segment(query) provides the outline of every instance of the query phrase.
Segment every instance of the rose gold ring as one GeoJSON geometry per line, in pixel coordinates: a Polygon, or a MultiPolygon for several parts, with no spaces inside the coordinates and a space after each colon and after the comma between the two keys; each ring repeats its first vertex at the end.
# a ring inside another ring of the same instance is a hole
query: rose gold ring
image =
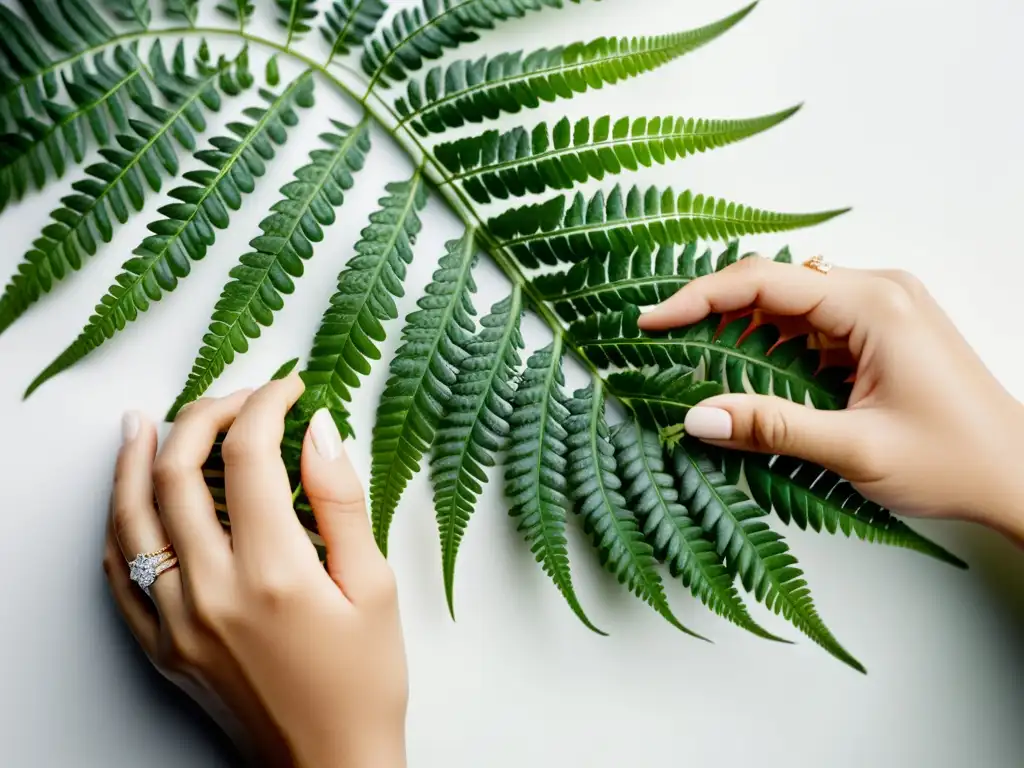
{"type": "Polygon", "coordinates": [[[809,268],[822,274],[828,274],[834,266],[830,263],[825,261],[820,255],[817,255],[803,262],[803,266],[809,268]]]}

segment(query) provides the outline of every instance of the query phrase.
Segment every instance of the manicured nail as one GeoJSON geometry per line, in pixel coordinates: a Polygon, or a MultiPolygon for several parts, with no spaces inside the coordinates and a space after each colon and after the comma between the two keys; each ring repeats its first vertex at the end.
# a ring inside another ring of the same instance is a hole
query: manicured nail
{"type": "Polygon", "coordinates": [[[684,428],[686,433],[694,437],[711,440],[729,440],[732,436],[732,418],[729,412],[718,408],[697,406],[690,409],[684,420],[684,428]]]}
{"type": "Polygon", "coordinates": [[[639,307],[639,311],[641,315],[650,313],[654,311],[659,308],[660,304],[651,305],[643,306],[639,307]]]}
{"type": "Polygon", "coordinates": [[[343,449],[341,437],[334,419],[326,408],[322,408],[315,413],[310,422],[310,429],[313,443],[315,448],[322,458],[328,461],[334,461],[340,457],[343,449]]]}
{"type": "Polygon", "coordinates": [[[136,411],[129,411],[124,413],[122,420],[122,429],[123,443],[127,444],[136,438],[140,430],[141,424],[141,415],[136,411]]]}

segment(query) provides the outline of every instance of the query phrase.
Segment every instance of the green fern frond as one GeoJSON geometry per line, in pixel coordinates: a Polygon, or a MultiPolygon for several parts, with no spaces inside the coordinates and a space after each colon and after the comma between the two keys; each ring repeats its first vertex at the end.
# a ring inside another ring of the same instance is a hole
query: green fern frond
{"type": "Polygon", "coordinates": [[[689,515],[685,507],[680,503],[674,480],[665,470],[664,449],[657,433],[644,427],[634,416],[612,429],[611,437],[619,473],[625,484],[625,497],[656,557],[667,565],[673,577],[677,578],[710,610],[758,636],[772,640],[786,642],[765,630],[753,620],[734,586],[734,575],[728,571],[713,544],[704,537],[702,528],[689,515]]]}
{"type": "Polygon", "coordinates": [[[446,67],[436,66],[428,72],[422,84],[414,80],[409,82],[406,94],[395,102],[394,109],[401,118],[400,125],[410,125],[421,136],[495,119],[504,113],[513,113],[603,87],[648,72],[704,45],[727,31],[749,13],[753,5],[727,18],[702,28],[669,35],[638,38],[599,38],[591,42],[535,51],[525,56],[520,51],[472,60],[457,61],[446,67]]]}
{"type": "Polygon", "coordinates": [[[457,553],[483,485],[488,481],[485,469],[495,466],[494,454],[500,450],[508,433],[515,388],[509,384],[522,363],[518,353],[524,346],[519,327],[523,307],[521,287],[515,284],[511,295],[493,306],[490,313],[481,320],[481,330],[465,347],[468,357],[461,363],[444,416],[434,437],[431,476],[434,489],[434,504],[441,542],[445,591],[450,613],[454,619],[454,578],[457,553]]]}
{"type": "Polygon", "coordinates": [[[167,16],[172,18],[184,20],[189,26],[194,26],[198,15],[198,10],[199,0],[165,0],[165,11],[167,16]]]}
{"type": "Polygon", "coordinates": [[[770,529],[763,519],[768,513],[738,488],[730,483],[702,447],[690,440],[674,450],[673,459],[681,500],[716,543],[718,553],[724,557],[729,568],[738,574],[745,589],[772,611],[781,615],[812,640],[838,659],[861,672],[867,671],[838,641],[827,628],[817,612],[802,572],[783,537],[770,529]]]}
{"type": "Polygon", "coordinates": [[[262,234],[249,242],[253,251],[242,255],[214,310],[210,325],[185,386],[166,417],[172,421],[180,408],[199,397],[237,356],[248,352],[249,340],[259,338],[262,327],[272,325],[274,313],[284,307],[284,296],[294,291],[294,279],[300,278],[304,271],[303,262],[312,257],[315,244],[323,240],[323,228],[334,223],[335,209],[344,202],[344,193],[354,182],[353,174],[362,168],[370,145],[367,115],[354,127],[332,120],[336,132],[321,134],[320,139],[327,146],[312,150],[309,164],[296,171],[295,180],[282,187],[283,199],[272,206],[272,213],[260,223],[262,234]]]}
{"type": "Polygon", "coordinates": [[[20,7],[40,37],[59,50],[71,54],[80,53],[90,48],[99,47],[113,39],[116,35],[100,14],[95,11],[91,0],[19,0],[20,7]]]}
{"type": "Polygon", "coordinates": [[[566,475],[568,465],[565,424],[568,418],[561,361],[563,337],[556,333],[553,342],[530,357],[514,397],[512,414],[509,419],[510,435],[505,461],[505,492],[510,502],[510,516],[518,521],[518,531],[523,534],[536,560],[551,579],[577,617],[592,631],[604,635],[586,616],[574,589],[568,556],[566,532],[567,512],[571,505],[566,475]]]}
{"type": "Polygon", "coordinates": [[[411,71],[418,71],[427,59],[432,60],[440,58],[445,51],[479,39],[479,31],[492,29],[496,23],[511,18],[521,18],[528,12],[546,8],[562,8],[565,1],[578,3],[582,0],[422,0],[422,5],[400,10],[381,34],[365,43],[361,63],[363,70],[370,79],[368,93],[377,85],[388,89],[393,82],[405,80],[411,71]]]}
{"type": "Polygon", "coordinates": [[[134,46],[130,50],[118,45],[110,63],[102,52],[94,56],[92,72],[81,59],[73,65],[71,75],[64,77],[64,83],[71,105],[44,99],[42,105],[46,117],[29,115],[17,120],[16,131],[0,136],[0,211],[11,201],[20,200],[30,186],[41,190],[52,176],[63,178],[69,159],[76,164],[82,162],[89,148],[88,135],[92,135],[97,145],[106,146],[111,141],[111,127],[117,132],[128,132],[128,108],[130,103],[146,104],[152,100],[144,81],[134,46]]]}
{"type": "Polygon", "coordinates": [[[325,17],[326,26],[321,26],[321,32],[331,51],[329,61],[340,55],[348,54],[352,48],[361,45],[367,36],[371,35],[388,8],[386,0],[335,0],[333,7],[326,12],[325,17]]]}
{"type": "Polygon", "coordinates": [[[621,491],[621,482],[617,475],[617,464],[604,413],[604,391],[600,379],[595,379],[588,388],[576,391],[568,404],[570,416],[566,421],[568,462],[566,470],[570,493],[575,502],[575,509],[582,517],[585,531],[591,538],[602,565],[633,594],[649,605],[672,625],[691,636],[707,640],[679,622],[668,604],[653,548],[646,540],[634,515],[626,509],[626,500],[621,491]]]}
{"type": "Polygon", "coordinates": [[[179,187],[169,193],[178,201],[159,209],[164,218],[148,226],[152,232],[134,252],[135,257],[124,264],[124,270],[101,300],[79,337],[34,380],[25,393],[26,397],[46,381],[75,364],[135,319],[190,274],[192,261],[201,260],[215,240],[216,230],[228,227],[230,212],[239,209],[243,196],[255,190],[256,180],[264,175],[267,162],[275,156],[275,145],[283,144],[287,137],[287,129],[299,121],[294,106],[311,107],[313,83],[311,72],[307,71],[294,80],[279,96],[261,89],[260,94],[267,103],[265,108],[248,108],[243,113],[255,123],[235,122],[226,126],[236,136],[211,138],[213,149],[197,151],[195,157],[210,168],[188,172],[184,176],[192,185],[179,187]]]}
{"type": "Polygon", "coordinates": [[[318,12],[316,5],[316,0],[275,0],[279,10],[279,25],[287,31],[286,47],[290,45],[294,39],[309,32],[311,28],[310,23],[317,18],[318,12]]]}
{"type": "Polygon", "coordinates": [[[729,454],[725,461],[741,462],[753,497],[763,509],[773,509],[785,524],[793,523],[803,530],[810,528],[816,532],[841,533],[848,537],[854,535],[865,542],[875,542],[918,552],[960,568],[967,568],[966,563],[936,543],[916,531],[880,506],[866,499],[849,483],[834,473],[813,464],[789,457],[756,455],[741,456],[729,454]]]}
{"type": "Polygon", "coordinates": [[[389,183],[386,188],[388,194],[379,201],[381,208],[373,213],[355,248],[356,253],[338,276],[338,287],[321,321],[303,377],[306,389],[293,410],[293,418],[306,423],[318,409],[329,408],[343,436],[352,436],[345,402],[351,400],[350,389],[359,386],[361,376],[369,375],[372,360],[380,359],[379,345],[386,337],[384,323],[399,317],[395,299],[404,295],[403,285],[407,268],[413,258],[413,246],[422,226],[418,213],[426,206],[427,194],[421,168],[408,181],[389,183]]]}
{"type": "Polygon", "coordinates": [[[689,409],[704,399],[723,393],[721,386],[714,382],[700,380],[693,369],[678,365],[662,369],[651,367],[614,373],[607,377],[608,392],[624,402],[641,420],[645,425],[652,427],[669,427],[682,424],[689,409]]]}
{"type": "Polygon", "coordinates": [[[151,12],[149,0],[103,0],[104,6],[108,8],[114,17],[133,26],[143,30],[148,28],[151,21],[151,12]]]}
{"type": "Polygon", "coordinates": [[[459,367],[467,356],[466,348],[475,329],[472,316],[476,314],[470,296],[477,290],[471,274],[477,259],[475,231],[469,228],[460,240],[450,241],[424,297],[417,302],[419,309],[408,316],[402,334],[404,342],[390,364],[390,376],[378,407],[371,448],[372,460],[370,486],[371,511],[375,538],[382,552],[387,554],[387,541],[392,519],[406,485],[418,469],[423,454],[431,445],[445,406],[450,400],[459,367]]]}
{"type": "Polygon", "coordinates": [[[151,102],[144,105],[145,119],[128,118],[129,130],[117,136],[118,149],[100,149],[104,161],[86,168],[87,177],[72,184],[75,194],[62,198],[62,206],[50,214],[54,222],[44,228],[0,297],[0,333],[7,329],[30,306],[58,282],[82,267],[86,257],[94,255],[100,243],[110,242],[117,225],[127,222],[131,210],[141,210],[147,185],[153,191],[160,191],[163,176],[174,177],[178,172],[178,158],[171,137],[187,151],[195,150],[195,133],[206,129],[203,109],[218,111],[221,102],[217,84],[226,80],[232,84],[231,91],[239,92],[250,80],[245,52],[232,61],[221,59],[213,68],[196,61],[198,78],[187,73],[183,57],[175,57],[172,71],[166,68],[158,41],[150,51],[150,64],[158,88],[168,100],[170,108],[161,107],[151,102]]]}
{"type": "Polygon", "coordinates": [[[629,255],[641,242],[652,248],[656,245],[681,244],[701,239],[726,239],[746,234],[786,231],[819,224],[842,214],[848,209],[796,214],[770,212],[700,194],[694,195],[688,190],[677,197],[671,188],[661,191],[652,186],[644,192],[634,185],[625,196],[617,184],[607,198],[600,190],[588,202],[582,193],[577,193],[571,206],[566,210],[566,197],[561,195],[545,202],[513,208],[489,220],[488,228],[525,268],[535,269],[542,264],[577,263],[594,254],[629,255]]]}
{"type": "Polygon", "coordinates": [[[250,0],[228,0],[216,6],[217,10],[227,17],[236,21],[243,25],[250,19],[255,11],[255,4],[250,0]]]}
{"type": "Polygon", "coordinates": [[[494,130],[434,147],[435,156],[449,172],[453,183],[461,182],[469,196],[480,203],[545,192],[550,189],[567,190],[587,181],[668,162],[736,142],[773,128],[799,110],[799,106],[770,115],[736,120],[661,117],[613,120],[607,115],[592,122],[587,116],[573,124],[564,117],[549,130],[547,123],[540,123],[531,132],[519,126],[503,133],[494,130]]]}
{"type": "Polygon", "coordinates": [[[580,351],[597,367],[620,366],[669,366],[677,363],[696,369],[703,361],[706,378],[729,388],[732,392],[745,392],[747,383],[757,394],[772,394],[799,403],[832,410],[844,407],[849,386],[845,382],[847,371],[829,370],[818,373],[818,353],[807,348],[805,337],[794,338],[780,343],[779,331],[772,325],[761,325],[750,331],[751,321],[749,317],[738,319],[721,328],[721,318],[714,315],[694,325],[664,333],[648,334],[638,328],[639,309],[629,304],[623,311],[592,315],[571,325],[570,332],[580,351]]]}

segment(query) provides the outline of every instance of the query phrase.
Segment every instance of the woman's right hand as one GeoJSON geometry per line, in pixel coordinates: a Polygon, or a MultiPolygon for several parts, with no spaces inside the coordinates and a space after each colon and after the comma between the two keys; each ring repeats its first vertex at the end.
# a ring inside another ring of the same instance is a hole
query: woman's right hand
{"type": "Polygon", "coordinates": [[[666,301],[641,315],[641,329],[662,330],[697,322],[711,313],[730,313],[753,309],[782,318],[787,332],[821,334],[833,345],[845,347],[856,362],[856,379],[846,411],[821,411],[772,396],[729,394],[710,398],[688,412],[685,432],[719,446],[794,456],[817,463],[849,479],[866,497],[904,514],[975,520],[994,527],[1024,543],[1024,479],[1019,472],[1024,432],[1024,408],[998,383],[920,282],[908,273],[834,268],[826,274],[804,267],[748,257],[715,274],[696,279],[666,301]]]}

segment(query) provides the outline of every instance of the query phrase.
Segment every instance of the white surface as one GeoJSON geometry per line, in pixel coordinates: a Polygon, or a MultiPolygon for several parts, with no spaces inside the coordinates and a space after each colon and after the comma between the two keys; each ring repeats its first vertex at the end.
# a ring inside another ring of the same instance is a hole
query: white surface
{"type": "MultiPolygon", "coordinates": [[[[412,766],[552,766],[685,765],[1002,767],[1024,762],[1021,558],[993,535],[959,526],[924,526],[973,564],[966,575],[916,555],[843,540],[790,532],[825,619],[871,674],[854,674],[758,606],[756,617],[799,643],[783,647],[758,640],[699,608],[677,584],[670,594],[683,619],[717,643],[689,641],[642,605],[617,591],[587,556],[574,559],[581,599],[611,638],[600,639],[581,627],[521,545],[493,483],[464,541],[457,586],[458,624],[446,616],[428,484],[421,472],[397,515],[390,552],[399,580],[412,674],[409,744],[412,766]]],[[[727,37],[673,65],[607,92],[592,93],[546,114],[746,116],[807,100],[803,112],[769,135],[642,175],[776,210],[807,210],[851,204],[854,212],[825,226],[787,236],[746,240],[763,252],[788,241],[798,258],[821,252],[843,265],[903,267],[920,274],[1001,379],[1019,396],[1024,395],[1019,326],[1020,253],[1013,227],[1024,204],[1024,112],[1018,95],[1024,6],[1007,0],[962,3],[769,0],[727,37]]],[[[114,342],[22,403],[22,387],[72,338],[163,200],[160,195],[83,271],[0,338],[0,640],[0,734],[9,766],[137,766],[205,766],[227,765],[229,756],[189,710],[155,684],[109,607],[100,569],[100,541],[121,411],[137,406],[160,418],[183,381],[225,276],[310,142],[294,139],[214,250],[182,288],[114,342]]],[[[372,158],[285,312],[260,342],[216,384],[215,394],[263,381],[283,360],[305,352],[337,273],[387,181],[407,176],[408,162],[378,133],[372,158]]],[[[609,0],[508,24],[494,37],[493,50],[614,34],[663,32],[695,26],[732,12],[737,1],[609,0]]],[[[4,213],[0,272],[10,273],[63,190],[59,186],[4,213]]],[[[458,233],[454,220],[435,199],[417,253],[406,309],[427,279],[444,241],[458,233]]],[[[352,455],[366,480],[372,407],[387,368],[379,364],[359,403],[352,455]]],[[[326,88],[318,88],[318,105],[305,131],[355,112],[326,88]]],[[[483,309],[504,290],[499,274],[487,263],[479,270],[483,309]]]]}

